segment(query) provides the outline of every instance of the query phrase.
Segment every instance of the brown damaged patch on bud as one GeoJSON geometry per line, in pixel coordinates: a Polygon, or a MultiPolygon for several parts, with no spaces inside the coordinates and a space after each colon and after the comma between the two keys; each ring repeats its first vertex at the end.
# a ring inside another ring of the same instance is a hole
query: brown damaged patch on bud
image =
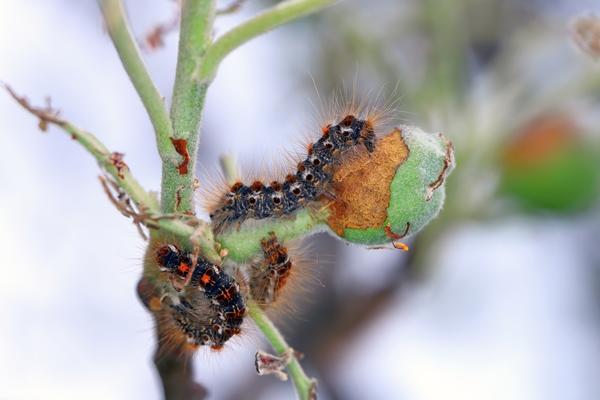
{"type": "Polygon", "coordinates": [[[335,197],[329,206],[328,226],[337,235],[347,241],[359,244],[374,246],[392,244],[397,248],[408,251],[408,246],[398,241],[402,238],[407,237],[417,232],[438,214],[443,204],[445,195],[444,184],[455,164],[452,144],[442,134],[431,134],[413,126],[401,126],[377,140],[374,153],[360,153],[346,161],[335,171],[332,184],[335,197]]]}
{"type": "Polygon", "coordinates": [[[360,152],[355,159],[341,165],[334,175],[332,181],[336,199],[330,206],[330,215],[328,222],[331,229],[339,235],[343,235],[344,229],[349,228],[363,229],[380,227],[385,221],[390,198],[390,184],[398,167],[408,158],[409,150],[403,139],[399,128],[379,140],[373,153],[360,152]]]}

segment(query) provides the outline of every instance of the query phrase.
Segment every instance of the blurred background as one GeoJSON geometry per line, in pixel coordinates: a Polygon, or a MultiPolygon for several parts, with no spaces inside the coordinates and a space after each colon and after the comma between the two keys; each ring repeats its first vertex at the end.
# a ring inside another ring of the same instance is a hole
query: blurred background
{"type": "MultiPolygon", "coordinates": [[[[347,246],[322,234],[317,236],[313,252],[318,280],[297,314],[280,322],[291,345],[305,354],[304,367],[319,380],[320,399],[445,399],[583,400],[600,398],[600,63],[574,43],[573,16],[600,14],[600,5],[594,0],[346,0],[324,11],[260,37],[226,58],[207,97],[199,159],[201,176],[216,171],[219,154],[233,153],[246,168],[280,157],[281,149],[293,149],[320,108],[315,86],[324,95],[357,82],[364,98],[381,91],[384,98],[399,98],[398,115],[402,122],[445,133],[455,143],[457,167],[447,182],[447,203],[440,216],[410,242],[410,253],[347,246]]],[[[151,362],[154,345],[151,319],[136,298],[134,288],[140,273],[144,245],[133,226],[112,208],[95,177],[100,173],[92,157],[56,128],[41,134],[36,121],[3,93],[0,97],[0,271],[0,399],[159,399],[162,392],[151,362]]],[[[39,105],[48,95],[64,117],[97,135],[109,148],[125,153],[128,165],[146,188],[159,189],[160,168],[150,124],[105,32],[95,1],[44,0],[0,1],[0,78],[39,105]]],[[[292,384],[256,375],[252,359],[257,348],[269,349],[250,324],[245,335],[217,354],[202,350],[195,358],[197,379],[209,389],[211,399],[294,399],[292,384]]],[[[141,41],[153,27],[173,19],[177,3],[168,0],[142,1],[126,1],[134,31],[141,41]]],[[[160,90],[169,100],[175,68],[177,33],[165,34],[163,47],[145,53],[146,62],[160,90]]],[[[237,14],[217,18],[217,35],[274,2],[248,0],[237,14]]]]}

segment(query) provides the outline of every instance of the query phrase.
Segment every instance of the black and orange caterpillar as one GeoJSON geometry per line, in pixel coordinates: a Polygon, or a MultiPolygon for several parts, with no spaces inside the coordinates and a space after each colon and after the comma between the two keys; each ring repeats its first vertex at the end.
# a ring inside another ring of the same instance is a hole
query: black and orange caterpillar
{"type": "Polygon", "coordinates": [[[288,253],[287,248],[280,243],[274,233],[270,232],[269,237],[262,240],[261,244],[263,252],[263,261],[252,266],[249,276],[249,287],[251,296],[260,306],[267,306],[277,301],[281,291],[287,282],[293,265],[288,253]]]}
{"type": "Polygon", "coordinates": [[[218,266],[200,258],[193,266],[191,254],[181,251],[176,245],[168,244],[160,247],[155,254],[160,270],[172,273],[181,278],[186,278],[191,272],[191,277],[185,291],[170,301],[169,305],[172,317],[176,325],[187,337],[189,342],[196,345],[206,345],[216,350],[220,349],[232,336],[240,333],[246,310],[245,303],[238,284],[235,280],[218,266]],[[208,300],[208,308],[204,305],[201,311],[197,305],[204,299],[208,300]]]}
{"type": "Polygon", "coordinates": [[[210,210],[210,215],[215,233],[219,233],[232,224],[240,225],[247,219],[262,219],[290,214],[324,194],[331,179],[336,163],[340,161],[344,154],[362,144],[370,152],[374,151],[376,138],[373,123],[368,119],[360,119],[352,115],[347,115],[339,123],[326,125],[322,130],[323,134],[316,142],[309,145],[307,157],[302,161],[298,163],[296,172],[286,176],[283,182],[275,181],[267,185],[257,180],[249,185],[239,182],[233,184],[223,196],[217,201],[217,205],[210,210]]]}
{"type": "Polygon", "coordinates": [[[198,257],[196,264],[193,264],[191,253],[183,251],[174,244],[161,245],[154,254],[160,270],[187,282],[183,289],[166,297],[167,314],[178,331],[187,337],[187,341],[194,346],[206,345],[217,351],[233,336],[241,333],[241,328],[246,312],[245,297],[248,296],[262,307],[270,306],[277,301],[288,280],[293,265],[286,247],[280,243],[274,233],[270,232],[268,237],[261,239],[263,257],[261,261],[249,267],[247,278],[248,281],[243,294],[235,279],[218,266],[198,257]]]}

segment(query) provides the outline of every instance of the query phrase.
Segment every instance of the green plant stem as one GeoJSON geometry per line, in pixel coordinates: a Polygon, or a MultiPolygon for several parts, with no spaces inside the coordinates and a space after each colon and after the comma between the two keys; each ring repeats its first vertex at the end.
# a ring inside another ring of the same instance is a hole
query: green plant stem
{"type": "Polygon", "coordinates": [[[171,109],[171,119],[174,131],[174,138],[185,140],[185,145],[189,158],[186,173],[182,172],[175,166],[167,163],[163,164],[161,205],[163,212],[193,212],[193,184],[196,158],[200,133],[199,128],[205,96],[208,85],[199,78],[198,72],[200,63],[205,52],[210,43],[213,23],[215,15],[215,0],[183,0],[176,76],[173,93],[173,101],[171,109]]]}
{"type": "Polygon", "coordinates": [[[465,77],[466,66],[464,64],[467,52],[467,36],[462,26],[465,14],[469,6],[467,1],[424,0],[419,3],[422,8],[422,23],[430,39],[430,58],[427,69],[427,78],[424,86],[419,89],[418,101],[427,109],[431,109],[436,104],[447,104],[451,100],[457,102],[464,97],[465,77]]]}
{"type": "Polygon", "coordinates": [[[109,150],[95,135],[83,130],[64,119],[59,117],[55,111],[31,106],[27,99],[16,94],[9,86],[4,86],[10,95],[26,110],[37,117],[43,125],[51,124],[60,128],[85,148],[97,161],[103,170],[105,170],[124,191],[141,212],[145,213],[148,221],[141,221],[151,228],[151,235],[158,231],[172,235],[190,242],[199,247],[204,257],[213,262],[220,262],[219,256],[216,252],[212,235],[201,231],[203,225],[199,228],[187,224],[181,219],[161,214],[159,205],[155,197],[146,191],[134,177],[127,166],[118,168],[113,157],[114,153],[109,150]]]}
{"type": "Polygon", "coordinates": [[[170,141],[172,134],[172,125],[163,98],[154,84],[143,62],[137,43],[130,30],[126,19],[123,5],[121,0],[99,0],[99,4],[104,17],[106,27],[124,67],[148,114],[154,128],[158,151],[164,163],[176,165],[180,162],[181,157],[177,154],[170,141]]]}
{"type": "Polygon", "coordinates": [[[220,243],[221,247],[227,249],[227,258],[237,263],[246,263],[261,252],[260,239],[268,236],[270,232],[274,232],[277,237],[280,241],[285,242],[296,240],[316,232],[326,230],[324,222],[328,215],[327,210],[311,210],[305,209],[299,211],[289,218],[270,219],[260,224],[248,224],[239,230],[231,229],[217,237],[216,241],[220,243]]]}
{"type": "Polygon", "coordinates": [[[238,175],[237,164],[234,157],[231,155],[227,154],[221,156],[219,160],[222,172],[225,179],[228,184],[232,184],[238,179],[238,175]]]}
{"type": "Polygon", "coordinates": [[[91,154],[95,157],[97,161],[104,170],[113,177],[115,181],[127,194],[140,210],[154,211],[158,211],[158,205],[155,199],[147,192],[143,188],[135,178],[131,174],[129,168],[125,165],[119,169],[111,155],[116,154],[108,150],[105,145],[98,140],[94,135],[79,128],[64,119],[59,117],[57,112],[51,109],[38,108],[31,105],[27,99],[18,95],[11,87],[5,85],[5,88],[14,99],[26,110],[41,120],[39,125],[42,130],[46,130],[48,123],[59,127],[67,133],[87,150],[91,154]]]}
{"type": "Polygon", "coordinates": [[[250,300],[247,305],[249,315],[253,320],[269,342],[275,351],[281,355],[291,352],[292,356],[287,368],[289,374],[295,386],[300,399],[303,400],[308,400],[314,397],[316,381],[306,375],[293,351],[278,330],[258,305],[250,300]]]}
{"type": "Polygon", "coordinates": [[[200,75],[205,82],[210,82],[215,77],[218,67],[223,59],[234,50],[246,42],[260,35],[281,25],[311,13],[335,3],[340,0],[288,0],[280,3],[256,16],[236,27],[219,38],[208,48],[201,65],[200,75]]]}

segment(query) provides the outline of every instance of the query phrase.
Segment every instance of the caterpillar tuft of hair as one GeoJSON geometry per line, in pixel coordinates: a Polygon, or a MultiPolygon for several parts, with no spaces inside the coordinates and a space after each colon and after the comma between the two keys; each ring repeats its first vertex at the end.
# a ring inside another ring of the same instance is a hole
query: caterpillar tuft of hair
{"type": "Polygon", "coordinates": [[[309,145],[307,157],[298,163],[295,173],[288,174],[282,182],[276,181],[266,184],[260,181],[256,181],[248,185],[238,181],[228,188],[227,192],[216,201],[209,211],[215,233],[219,233],[233,225],[239,226],[247,219],[263,219],[288,215],[303,207],[308,203],[316,200],[322,195],[326,194],[337,164],[341,162],[346,154],[363,146],[370,153],[374,151],[376,143],[374,121],[369,118],[361,119],[352,114],[348,114],[336,124],[328,124],[322,128],[322,135],[316,142],[309,145]]]}
{"type": "Polygon", "coordinates": [[[197,346],[206,345],[218,351],[232,336],[240,333],[246,310],[245,303],[238,284],[234,278],[229,275],[218,266],[198,257],[196,264],[191,263],[193,258],[191,254],[183,251],[173,244],[169,244],[159,247],[156,253],[156,260],[161,270],[173,274],[182,279],[189,277],[189,284],[179,293],[166,295],[165,299],[174,323],[187,338],[188,342],[197,346]]]}

